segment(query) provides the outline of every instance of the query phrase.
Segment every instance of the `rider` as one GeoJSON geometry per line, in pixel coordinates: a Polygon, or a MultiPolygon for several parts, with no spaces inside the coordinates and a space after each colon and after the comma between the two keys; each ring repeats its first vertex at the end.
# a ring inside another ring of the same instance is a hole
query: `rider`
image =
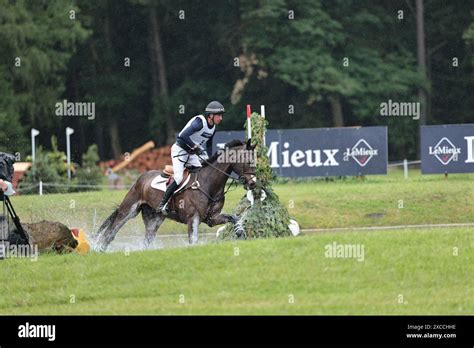
{"type": "Polygon", "coordinates": [[[166,191],[158,208],[163,214],[167,214],[168,201],[183,179],[183,173],[186,165],[188,166],[201,167],[201,163],[199,157],[207,159],[211,153],[212,147],[212,139],[217,125],[221,123],[225,110],[223,105],[217,101],[212,101],[206,106],[205,111],[206,118],[202,115],[197,115],[191,119],[177,136],[176,143],[172,145],[171,152],[174,175],[174,181],[168,186],[166,191]],[[202,147],[206,144],[206,150],[202,147]]]}

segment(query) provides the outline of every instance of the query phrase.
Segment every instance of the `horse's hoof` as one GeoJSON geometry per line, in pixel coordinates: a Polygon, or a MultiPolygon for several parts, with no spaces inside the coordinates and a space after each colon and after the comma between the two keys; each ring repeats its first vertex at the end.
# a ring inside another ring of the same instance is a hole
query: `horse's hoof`
{"type": "Polygon", "coordinates": [[[232,223],[235,224],[238,222],[239,218],[235,215],[231,215],[230,218],[232,223]]]}
{"type": "Polygon", "coordinates": [[[237,228],[235,232],[237,237],[237,238],[241,238],[245,236],[245,233],[243,229],[241,228],[238,229],[237,228]]]}

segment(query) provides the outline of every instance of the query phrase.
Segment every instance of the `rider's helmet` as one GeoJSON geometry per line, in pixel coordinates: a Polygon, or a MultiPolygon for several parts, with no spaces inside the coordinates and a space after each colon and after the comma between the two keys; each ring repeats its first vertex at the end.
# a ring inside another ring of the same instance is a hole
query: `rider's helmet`
{"type": "Polygon", "coordinates": [[[225,109],[223,105],[220,102],[216,101],[212,101],[206,106],[205,111],[206,116],[210,114],[221,114],[221,115],[225,113],[225,109]]]}

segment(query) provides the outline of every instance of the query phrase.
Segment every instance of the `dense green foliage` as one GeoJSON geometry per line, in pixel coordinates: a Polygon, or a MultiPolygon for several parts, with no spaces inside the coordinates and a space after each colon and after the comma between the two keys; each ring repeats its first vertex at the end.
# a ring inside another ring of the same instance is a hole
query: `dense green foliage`
{"type": "MultiPolygon", "coordinates": [[[[239,217],[239,221],[235,224],[228,223],[219,237],[224,240],[235,239],[251,239],[275,237],[285,237],[291,235],[289,228],[290,217],[285,207],[281,203],[278,196],[272,189],[272,182],[275,177],[271,168],[267,155],[268,149],[264,144],[264,136],[268,122],[259,114],[254,112],[251,116],[252,132],[252,137],[251,142],[257,157],[255,172],[258,179],[255,188],[252,192],[253,205],[246,196],[242,197],[234,213],[239,217]]],[[[246,122],[245,126],[246,130],[248,126],[246,122]]]]}
{"type": "Polygon", "coordinates": [[[242,197],[234,212],[239,217],[239,221],[234,225],[230,223],[226,224],[226,227],[219,236],[221,240],[244,239],[253,239],[277,237],[287,237],[291,235],[289,227],[290,218],[287,210],[281,203],[278,196],[270,189],[264,201],[256,200],[252,206],[246,196],[242,197]]]}
{"type": "MultiPolygon", "coordinates": [[[[63,152],[58,150],[57,143],[57,139],[53,136],[51,139],[51,151],[44,150],[41,146],[36,150],[35,159],[31,167],[27,172],[19,185],[19,189],[23,194],[36,193],[38,192],[37,184],[41,181],[47,184],[54,184],[59,186],[44,187],[48,193],[61,193],[69,191],[64,185],[67,183],[67,169],[66,154],[63,152]]],[[[31,160],[31,157],[27,157],[27,160],[31,160]]]]}
{"type": "Polygon", "coordinates": [[[77,175],[77,182],[79,186],[79,191],[93,190],[98,188],[89,188],[86,186],[99,185],[102,181],[103,175],[100,168],[97,164],[99,160],[97,145],[94,144],[89,147],[87,151],[82,157],[82,165],[78,167],[76,175],[77,175]]]}
{"type": "MultiPolygon", "coordinates": [[[[55,164],[51,163],[51,159],[46,151],[40,146],[40,147],[36,149],[36,154],[35,161],[33,165],[28,171],[25,175],[22,180],[19,184],[19,190],[22,194],[26,194],[37,193],[38,191],[37,185],[41,181],[52,183],[64,183],[64,178],[60,176],[54,168],[55,164]]],[[[62,188],[58,187],[53,187],[49,192],[53,193],[64,192],[62,188]]]]}
{"type": "MultiPolygon", "coordinates": [[[[276,178],[274,171],[271,168],[267,154],[268,152],[268,148],[264,142],[265,133],[269,122],[259,114],[255,112],[251,116],[251,126],[252,138],[251,142],[252,146],[255,146],[256,158],[256,176],[258,179],[254,193],[256,198],[261,197],[261,190],[265,188],[266,191],[270,191],[272,183],[276,178]]],[[[246,122],[244,126],[247,132],[248,123],[246,122]]]]}
{"type": "Polygon", "coordinates": [[[418,88],[427,90],[427,124],[472,123],[474,75],[473,42],[473,20],[469,0],[447,2],[443,0],[425,1],[426,77],[419,73],[417,65],[416,15],[414,1],[298,0],[255,1],[251,0],[220,1],[159,0],[92,1],[88,0],[14,1],[0,0],[0,150],[20,153],[23,158],[29,151],[29,130],[34,127],[40,130],[39,144],[49,148],[50,135],[57,135],[60,149],[65,146],[64,127],[69,126],[77,130],[73,136],[73,157],[76,163],[91,144],[97,143],[100,158],[105,159],[132,149],[151,139],[160,145],[170,142],[176,132],[194,115],[200,113],[209,100],[221,100],[228,111],[220,129],[241,129],[246,104],[266,104],[270,128],[301,128],[363,125],[389,125],[389,159],[417,158],[418,122],[409,118],[380,118],[379,104],[390,99],[403,102],[418,101],[418,88]],[[95,118],[55,116],[55,104],[63,100],[95,103],[95,118]]]}
{"type": "MultiPolygon", "coordinates": [[[[38,185],[41,180],[44,184],[43,189],[45,193],[59,193],[94,190],[98,188],[88,187],[100,184],[103,177],[100,167],[97,165],[99,158],[97,151],[97,146],[94,144],[89,147],[86,153],[82,155],[82,165],[77,165],[71,162],[71,180],[68,180],[68,167],[66,154],[58,149],[56,136],[51,138],[51,151],[44,150],[41,146],[36,150],[35,160],[19,184],[19,191],[23,194],[34,194],[38,192],[38,185]]],[[[33,159],[29,155],[26,159],[30,161],[33,159]]]]}
{"type": "Polygon", "coordinates": [[[40,1],[16,1],[0,0],[0,117],[1,138],[0,147],[5,150],[26,154],[30,127],[35,127],[47,131],[42,133],[42,139],[47,146],[54,129],[61,123],[54,113],[54,105],[65,91],[67,87],[65,79],[70,61],[76,52],[78,45],[86,40],[88,33],[83,27],[82,21],[70,19],[69,11],[75,11],[78,17],[80,11],[73,2],[62,0],[40,1]]]}

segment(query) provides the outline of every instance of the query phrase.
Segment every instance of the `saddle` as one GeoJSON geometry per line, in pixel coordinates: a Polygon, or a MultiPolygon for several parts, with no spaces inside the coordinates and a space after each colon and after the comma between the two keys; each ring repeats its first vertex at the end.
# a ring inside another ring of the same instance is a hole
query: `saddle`
{"type": "MultiPolygon", "coordinates": [[[[166,165],[162,173],[153,179],[151,186],[154,188],[164,191],[166,191],[166,189],[174,180],[174,171],[172,165],[166,165]]],[[[181,183],[174,192],[174,194],[178,193],[186,187],[190,180],[191,176],[190,174],[196,171],[199,167],[193,167],[189,166],[191,167],[186,167],[183,173],[183,179],[181,183]]]]}
{"type": "MultiPolygon", "coordinates": [[[[162,177],[163,177],[167,178],[166,185],[167,186],[169,186],[174,180],[174,170],[172,165],[166,165],[163,171],[162,177]]],[[[188,178],[190,174],[189,168],[185,168],[183,174],[183,179],[181,184],[178,188],[176,192],[177,192],[184,183],[186,183],[188,178]]]]}

